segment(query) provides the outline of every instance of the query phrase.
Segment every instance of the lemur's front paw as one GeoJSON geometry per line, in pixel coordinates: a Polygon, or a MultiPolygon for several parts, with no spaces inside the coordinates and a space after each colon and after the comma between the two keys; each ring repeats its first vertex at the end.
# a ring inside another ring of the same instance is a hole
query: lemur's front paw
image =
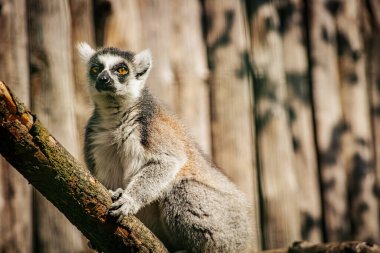
{"type": "Polygon", "coordinates": [[[122,222],[121,221],[124,217],[125,216],[131,214],[136,214],[139,209],[139,206],[137,202],[127,194],[125,193],[123,189],[120,188],[114,191],[110,190],[112,200],[114,201],[111,206],[109,213],[111,216],[118,217],[118,222],[122,222]]]}
{"type": "Polygon", "coordinates": [[[119,199],[122,194],[123,194],[124,190],[121,188],[116,189],[115,191],[111,190],[108,190],[111,196],[112,200],[116,200],[119,199]]]}

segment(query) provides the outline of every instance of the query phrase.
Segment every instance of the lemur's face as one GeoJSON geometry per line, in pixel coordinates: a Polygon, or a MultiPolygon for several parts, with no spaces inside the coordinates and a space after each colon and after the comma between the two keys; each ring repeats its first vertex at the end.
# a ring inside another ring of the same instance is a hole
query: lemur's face
{"type": "Polygon", "coordinates": [[[116,48],[106,48],[95,51],[87,44],[82,43],[77,47],[82,57],[88,64],[88,74],[90,82],[90,89],[93,96],[111,95],[116,96],[126,96],[131,98],[135,98],[139,97],[141,91],[144,86],[145,81],[149,73],[151,66],[151,56],[148,50],[143,51],[137,54],[120,50],[116,48]]]}

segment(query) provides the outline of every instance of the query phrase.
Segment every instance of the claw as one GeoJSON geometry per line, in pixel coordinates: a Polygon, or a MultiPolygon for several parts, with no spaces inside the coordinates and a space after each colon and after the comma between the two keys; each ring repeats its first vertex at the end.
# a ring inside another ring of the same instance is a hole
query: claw
{"type": "Polygon", "coordinates": [[[117,220],[118,224],[119,222],[120,224],[125,216],[124,215],[120,215],[117,220]]]}
{"type": "Polygon", "coordinates": [[[120,197],[119,199],[111,204],[111,209],[117,209],[121,207],[122,205],[126,203],[126,200],[124,198],[120,197]]]}
{"type": "Polygon", "coordinates": [[[109,212],[108,212],[111,216],[116,217],[121,215],[122,214],[122,210],[120,209],[116,209],[118,210],[109,210],[109,212]]]}
{"type": "MultiPolygon", "coordinates": [[[[112,203],[108,212],[109,215],[117,218],[120,223],[124,216],[131,214],[136,214],[139,209],[139,207],[137,203],[128,195],[122,190],[117,189],[116,191],[118,196],[120,192],[123,193],[119,196],[117,200],[112,203]]],[[[114,193],[112,190],[112,192],[110,191],[111,194],[114,193]]]]}
{"type": "Polygon", "coordinates": [[[124,190],[121,188],[116,189],[115,191],[111,190],[109,190],[109,192],[111,196],[112,200],[116,200],[119,199],[122,194],[123,194],[124,190]]]}

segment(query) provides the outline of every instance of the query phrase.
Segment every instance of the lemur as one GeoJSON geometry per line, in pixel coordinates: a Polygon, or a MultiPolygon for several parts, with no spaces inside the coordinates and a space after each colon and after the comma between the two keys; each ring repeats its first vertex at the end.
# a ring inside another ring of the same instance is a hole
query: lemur
{"type": "Polygon", "coordinates": [[[89,90],[94,103],[94,111],[86,126],[84,152],[87,166],[97,179],[109,189],[113,201],[109,214],[121,220],[124,216],[134,214],[172,251],[183,250],[187,252],[250,252],[251,231],[250,206],[244,195],[221,171],[208,161],[191,138],[187,135],[181,123],[157,102],[144,85],[152,66],[151,54],[149,49],[136,54],[111,47],[95,50],[85,43],[79,43],[78,47],[79,53],[88,66],[89,90]]]}

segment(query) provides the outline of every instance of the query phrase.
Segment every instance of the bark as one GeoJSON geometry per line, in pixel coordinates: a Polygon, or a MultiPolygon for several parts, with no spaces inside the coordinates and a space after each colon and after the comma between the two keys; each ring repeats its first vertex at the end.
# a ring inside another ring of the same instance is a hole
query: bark
{"type": "Polygon", "coordinates": [[[344,119],[348,126],[348,137],[344,143],[345,149],[345,165],[348,175],[348,192],[352,230],[352,234],[351,238],[355,240],[364,240],[378,243],[380,238],[379,229],[379,209],[378,200],[373,190],[376,184],[376,180],[374,164],[373,146],[369,110],[367,83],[365,72],[365,57],[362,38],[360,31],[360,27],[359,14],[361,10],[359,1],[341,1],[336,12],[339,68],[339,73],[341,90],[342,104],[344,119]]]}
{"type": "Polygon", "coordinates": [[[340,97],[338,74],[337,43],[336,38],[336,30],[334,18],[330,10],[334,7],[329,1],[307,1],[309,10],[308,13],[310,24],[308,28],[309,34],[310,65],[311,69],[312,92],[316,132],[316,140],[320,170],[321,183],[324,215],[325,239],[329,241],[341,241],[349,238],[350,230],[348,216],[346,172],[344,166],[343,150],[347,147],[343,147],[343,139],[347,132],[347,125],[344,121],[340,97]]]}
{"type": "Polygon", "coordinates": [[[261,248],[261,242],[259,230],[258,186],[255,162],[255,154],[253,120],[251,74],[249,67],[249,45],[247,33],[247,25],[244,6],[241,1],[231,1],[205,0],[205,9],[206,41],[208,48],[208,56],[210,72],[209,83],[210,83],[212,146],[213,161],[235,182],[253,204],[253,228],[255,233],[252,239],[256,251],[261,248]]]}
{"type": "MultiPolygon", "coordinates": [[[[39,115],[39,119],[48,127],[56,137],[75,157],[79,157],[79,147],[76,122],[74,110],[74,80],[73,76],[70,20],[69,6],[67,1],[34,0],[28,1],[29,19],[29,28],[31,76],[31,108],[39,115]]],[[[85,245],[78,230],[68,222],[66,218],[38,193],[36,191],[35,198],[36,203],[34,212],[36,240],[36,250],[40,252],[83,252],[85,245]]]]}
{"type": "Polygon", "coordinates": [[[353,241],[351,242],[339,242],[320,244],[315,244],[307,242],[295,242],[288,248],[284,248],[264,251],[261,253],[345,253],[349,252],[354,253],[378,253],[380,250],[379,246],[367,243],[368,242],[361,242],[353,241]]]}
{"type": "Polygon", "coordinates": [[[262,200],[262,216],[263,238],[265,249],[283,247],[301,238],[301,230],[300,209],[298,200],[299,196],[299,188],[292,158],[292,152],[291,134],[288,124],[287,113],[285,105],[287,94],[283,58],[282,42],[279,32],[279,18],[273,3],[263,2],[258,1],[256,6],[251,6],[249,10],[252,51],[252,56],[255,93],[257,146],[258,159],[262,200]]]}
{"type": "MultiPolygon", "coordinates": [[[[0,215],[1,219],[0,226],[0,252],[18,252],[27,253],[32,252],[32,189],[27,183],[25,179],[18,173],[0,156],[0,215]]],[[[12,87],[15,93],[22,98],[25,103],[29,104],[29,73],[27,43],[27,35],[26,28],[27,24],[26,15],[26,2],[23,0],[18,0],[12,1],[4,0],[0,2],[0,24],[2,28],[2,38],[0,42],[0,75],[3,80],[12,84],[12,87]]]]}
{"type": "Polygon", "coordinates": [[[321,213],[321,208],[318,167],[314,139],[314,130],[312,114],[312,103],[311,99],[307,52],[305,22],[306,16],[304,12],[305,8],[303,0],[288,0],[286,1],[279,1],[276,5],[280,19],[280,33],[282,36],[284,67],[287,87],[287,94],[286,101],[292,136],[294,166],[296,170],[297,177],[300,189],[300,194],[299,201],[301,213],[301,236],[303,240],[314,242],[322,242],[321,213]]]}
{"type": "Polygon", "coordinates": [[[168,252],[156,237],[136,218],[132,216],[125,217],[120,225],[113,218],[107,215],[108,210],[112,202],[107,190],[91,175],[89,171],[79,164],[43,126],[36,116],[26,109],[22,103],[14,96],[4,84],[0,81],[0,152],[35,188],[58,208],[89,239],[92,245],[102,252],[168,252]]]}
{"type": "Polygon", "coordinates": [[[322,244],[314,244],[306,242],[296,242],[288,249],[288,253],[321,253],[325,252],[344,253],[348,252],[357,253],[370,253],[368,252],[378,253],[380,250],[379,246],[365,242],[358,242],[352,241],[354,242],[337,242],[322,244]]]}

